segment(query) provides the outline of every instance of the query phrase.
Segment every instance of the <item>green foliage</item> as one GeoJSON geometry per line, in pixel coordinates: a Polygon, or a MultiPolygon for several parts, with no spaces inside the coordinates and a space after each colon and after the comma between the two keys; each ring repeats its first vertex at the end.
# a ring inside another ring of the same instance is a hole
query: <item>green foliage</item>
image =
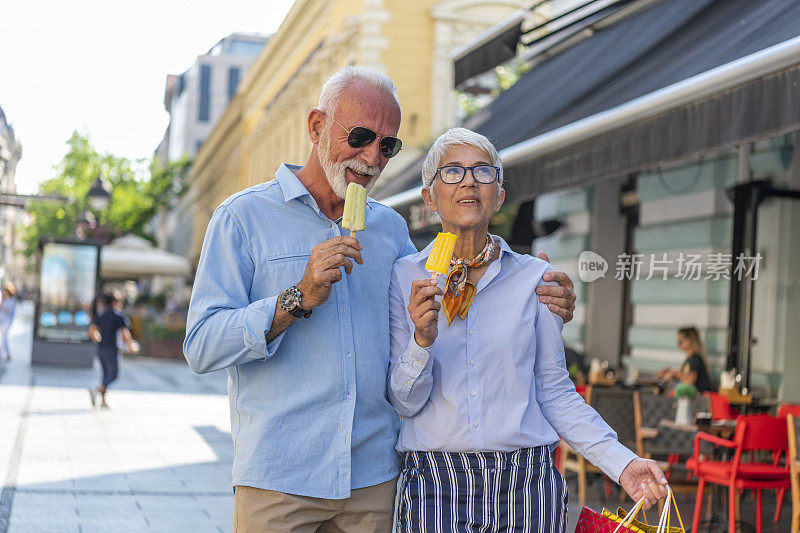
{"type": "Polygon", "coordinates": [[[674,392],[674,398],[688,398],[693,399],[697,394],[697,390],[695,386],[691,384],[687,383],[680,383],[675,387],[674,392]]]}
{"type": "Polygon", "coordinates": [[[147,229],[147,225],[160,208],[168,206],[183,193],[185,176],[190,164],[186,158],[165,165],[154,159],[147,168],[143,160],[132,162],[127,159],[109,154],[99,154],[91,144],[88,136],[75,131],[67,142],[68,150],[61,162],[55,167],[56,175],[40,184],[39,194],[64,196],[69,200],[64,203],[44,200],[31,203],[28,209],[33,222],[21,230],[26,256],[30,257],[36,254],[39,240],[43,238],[67,238],[75,235],[77,221],[82,211],[91,212],[102,227],[105,235],[117,235],[131,233],[153,240],[147,229]],[[88,203],[86,197],[91,186],[98,176],[103,176],[111,190],[111,202],[102,212],[95,212],[88,203]]]}
{"type": "Polygon", "coordinates": [[[513,224],[516,219],[519,208],[519,204],[514,204],[512,205],[505,205],[501,207],[499,211],[492,216],[489,223],[489,229],[491,233],[498,235],[507,240],[510,239],[513,224]]]}
{"type": "Polygon", "coordinates": [[[468,92],[458,91],[456,98],[459,106],[465,116],[469,116],[483,108],[490,101],[494,100],[499,94],[512,86],[526,73],[531,69],[530,65],[519,60],[514,60],[506,64],[495,67],[494,72],[495,80],[488,99],[483,95],[476,95],[468,92]]]}

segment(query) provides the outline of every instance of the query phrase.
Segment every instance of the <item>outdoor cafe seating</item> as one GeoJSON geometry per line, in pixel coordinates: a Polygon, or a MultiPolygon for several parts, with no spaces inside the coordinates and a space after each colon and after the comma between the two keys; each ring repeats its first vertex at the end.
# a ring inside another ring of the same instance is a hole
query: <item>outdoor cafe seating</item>
{"type": "MultiPolygon", "coordinates": [[[[737,417],[734,437],[731,441],[700,431],[695,437],[693,457],[687,461],[687,465],[699,479],[692,530],[697,532],[700,521],[705,485],[710,483],[726,487],[728,491],[728,523],[729,531],[736,531],[738,493],[750,489],[756,493],[756,532],[761,533],[762,513],[762,491],[772,489],[778,491],[789,487],[789,471],[788,460],[782,465],[781,458],[788,458],[787,424],[785,419],[760,414],[737,417]],[[703,440],[719,447],[725,447],[733,457],[725,460],[715,453],[712,459],[700,453],[700,445],[703,440]],[[749,452],[750,461],[746,461],[742,456],[749,452]]],[[[774,520],[778,521],[779,507],[774,520]]],[[[778,507],[782,500],[778,499],[778,507]]]]}
{"type": "MultiPolygon", "coordinates": [[[[635,399],[638,393],[634,390],[614,387],[602,387],[588,386],[585,392],[585,399],[616,432],[620,442],[638,453],[635,426],[635,399]]],[[[578,483],[578,498],[581,508],[586,504],[587,473],[600,473],[600,470],[574,451],[566,442],[562,441],[560,445],[558,466],[564,474],[571,472],[577,473],[578,483]]],[[[607,483],[607,489],[611,488],[607,483]]]]}
{"type": "MultiPolygon", "coordinates": [[[[692,531],[704,531],[703,526],[735,529],[736,523],[753,522],[751,517],[741,517],[739,506],[742,497],[753,497],[756,503],[755,530],[760,533],[763,511],[763,491],[775,491],[774,522],[779,521],[786,490],[791,489],[792,513],[792,533],[800,533],[800,462],[797,445],[800,440],[800,405],[782,404],[777,401],[723,391],[707,393],[694,399],[691,407],[698,416],[697,424],[676,423],[676,399],[649,383],[645,385],[594,384],[587,386],[582,394],[618,434],[620,441],[641,456],[657,460],[675,491],[696,494],[692,531]],[[705,508],[707,521],[699,524],[705,508]],[[727,504],[722,498],[727,494],[727,504]]],[[[570,471],[577,474],[579,505],[585,505],[587,497],[587,478],[589,474],[600,472],[562,441],[557,458],[558,467],[566,476],[570,471]]],[[[611,484],[606,479],[605,496],[609,497],[611,484]]]]}

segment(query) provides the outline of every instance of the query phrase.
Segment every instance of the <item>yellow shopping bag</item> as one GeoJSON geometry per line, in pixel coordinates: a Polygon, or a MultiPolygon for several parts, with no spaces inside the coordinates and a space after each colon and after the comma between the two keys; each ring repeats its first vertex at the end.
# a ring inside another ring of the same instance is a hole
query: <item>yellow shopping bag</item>
{"type": "Polygon", "coordinates": [[[618,508],[616,515],[603,508],[603,515],[619,524],[618,529],[623,525],[632,531],[646,533],[686,533],[675,499],[670,487],[667,487],[668,492],[660,518],[658,525],[649,525],[642,509],[643,499],[641,500],[632,508],[630,513],[626,513],[622,508],[618,508]],[[674,507],[680,526],[671,526],[671,508],[674,507]],[[641,509],[644,522],[641,522],[635,519],[641,509]]]}

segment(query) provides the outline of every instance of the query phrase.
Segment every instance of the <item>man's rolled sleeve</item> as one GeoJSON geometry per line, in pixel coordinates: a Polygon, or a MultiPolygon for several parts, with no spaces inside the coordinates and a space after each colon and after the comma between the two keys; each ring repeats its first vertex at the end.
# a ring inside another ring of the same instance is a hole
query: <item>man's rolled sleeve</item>
{"type": "Polygon", "coordinates": [[[244,344],[249,350],[266,358],[273,356],[276,352],[285,334],[285,330],[269,343],[266,342],[266,335],[271,328],[277,306],[278,296],[274,296],[259,300],[248,305],[245,311],[243,319],[244,325],[243,331],[244,337],[244,344]]]}
{"type": "Polygon", "coordinates": [[[277,295],[250,302],[249,295],[254,273],[254,266],[247,240],[233,215],[222,204],[214,213],[207,229],[199,262],[187,318],[187,332],[184,344],[184,353],[191,368],[197,372],[203,373],[257,360],[263,360],[275,351],[280,343],[279,337],[267,346],[266,333],[270,328],[274,317],[277,295]]]}

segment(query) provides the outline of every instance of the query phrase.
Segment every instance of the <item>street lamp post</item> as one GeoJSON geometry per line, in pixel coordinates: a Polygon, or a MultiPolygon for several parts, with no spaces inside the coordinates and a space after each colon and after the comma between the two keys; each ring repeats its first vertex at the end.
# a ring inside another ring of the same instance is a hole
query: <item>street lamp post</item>
{"type": "Polygon", "coordinates": [[[104,229],[100,224],[99,218],[99,213],[108,207],[110,202],[111,194],[108,186],[102,178],[98,176],[89,189],[86,195],[86,200],[92,210],[98,214],[97,218],[89,209],[84,209],[78,216],[76,223],[76,234],[80,241],[91,235],[95,241],[100,241],[102,245],[109,238],[104,229]]]}
{"type": "Polygon", "coordinates": [[[100,176],[98,176],[90,188],[87,194],[87,201],[92,208],[97,211],[102,211],[107,207],[110,201],[111,195],[106,185],[100,176]]]}

